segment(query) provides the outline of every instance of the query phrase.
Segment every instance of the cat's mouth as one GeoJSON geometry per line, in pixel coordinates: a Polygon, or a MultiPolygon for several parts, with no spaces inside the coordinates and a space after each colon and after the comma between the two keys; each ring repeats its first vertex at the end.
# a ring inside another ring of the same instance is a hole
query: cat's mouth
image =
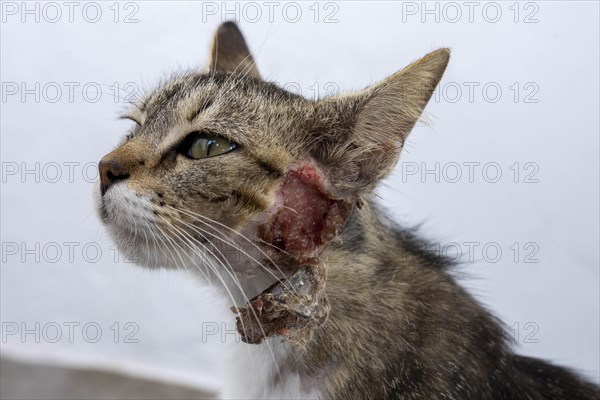
{"type": "Polygon", "coordinates": [[[153,222],[152,211],[152,203],[145,197],[128,188],[124,183],[119,183],[111,186],[109,190],[104,191],[100,190],[99,197],[99,205],[98,209],[101,217],[106,224],[119,226],[123,229],[132,229],[146,222],[153,222]]]}
{"type": "Polygon", "coordinates": [[[124,181],[113,185],[103,193],[99,187],[96,194],[98,212],[102,221],[107,228],[113,240],[125,258],[132,262],[138,263],[153,268],[163,267],[170,268],[181,267],[173,261],[175,254],[171,247],[181,246],[175,239],[171,229],[168,224],[168,211],[161,210],[159,214],[159,209],[153,200],[152,196],[140,194],[127,186],[124,181]]]}
{"type": "Polygon", "coordinates": [[[198,273],[209,281],[223,283],[223,280],[235,279],[232,275],[239,272],[252,275],[253,271],[251,260],[262,262],[256,246],[244,240],[235,241],[236,236],[244,236],[240,233],[234,234],[232,228],[225,229],[225,225],[217,221],[210,227],[202,219],[208,219],[181,207],[170,206],[160,193],[143,194],[130,187],[124,181],[111,186],[103,195],[99,189],[96,194],[99,214],[111,237],[124,257],[131,262],[151,268],[164,268],[198,273]],[[244,254],[252,257],[247,259],[244,254]]]}

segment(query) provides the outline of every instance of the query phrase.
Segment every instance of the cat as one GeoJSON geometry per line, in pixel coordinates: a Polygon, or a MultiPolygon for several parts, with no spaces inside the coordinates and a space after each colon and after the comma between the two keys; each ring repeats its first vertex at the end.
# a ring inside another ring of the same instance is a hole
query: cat
{"type": "Polygon", "coordinates": [[[175,75],[138,103],[124,116],[136,124],[121,144],[99,162],[98,197],[100,217],[117,244],[148,268],[180,268],[195,271],[219,288],[231,306],[241,306],[293,272],[294,265],[285,261],[288,254],[312,254],[327,265],[326,291],[330,309],[328,318],[301,347],[277,335],[258,344],[232,343],[227,376],[224,381],[222,398],[281,399],[321,398],[416,399],[598,399],[598,388],[569,370],[546,362],[514,354],[501,323],[452,279],[450,260],[428,251],[414,231],[395,226],[374,201],[374,189],[394,168],[405,140],[421,114],[447,67],[450,51],[440,48],[377,84],[355,93],[311,101],[263,80],[239,28],[230,21],[217,28],[206,70],[175,75]],[[333,210],[342,204],[338,217],[326,236],[333,210]],[[258,235],[259,229],[267,229],[269,235],[258,235]]]}

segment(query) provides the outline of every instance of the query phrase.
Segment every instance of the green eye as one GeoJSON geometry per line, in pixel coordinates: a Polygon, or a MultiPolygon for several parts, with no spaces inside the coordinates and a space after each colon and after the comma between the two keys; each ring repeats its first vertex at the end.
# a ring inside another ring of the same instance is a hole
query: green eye
{"type": "Polygon", "coordinates": [[[223,137],[210,134],[203,132],[194,132],[187,137],[181,147],[179,152],[190,158],[195,159],[199,159],[217,156],[230,152],[238,146],[236,144],[223,137]]]}

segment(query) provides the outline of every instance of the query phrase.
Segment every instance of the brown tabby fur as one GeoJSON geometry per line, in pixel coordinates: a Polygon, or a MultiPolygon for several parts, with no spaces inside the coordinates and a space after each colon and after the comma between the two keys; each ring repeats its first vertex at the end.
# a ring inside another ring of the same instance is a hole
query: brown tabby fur
{"type": "MultiPolygon", "coordinates": [[[[173,77],[143,101],[128,115],[143,127],[102,160],[119,165],[129,188],[152,203],[154,232],[164,235],[164,242],[185,245],[176,227],[199,241],[212,242],[189,226],[208,229],[184,209],[246,233],[274,207],[276,190],[287,170],[300,161],[315,163],[323,171],[330,193],[355,205],[337,240],[330,243],[320,256],[328,265],[327,291],[331,307],[329,319],[304,350],[291,355],[289,366],[298,370],[304,390],[316,390],[326,398],[425,399],[598,399],[598,389],[566,369],[513,353],[500,323],[455,282],[448,271],[449,261],[428,252],[412,232],[393,226],[372,201],[373,189],[394,167],[405,139],[417,121],[446,68],[450,53],[446,48],[435,51],[378,84],[357,93],[312,101],[285,91],[261,78],[237,26],[227,23],[220,27],[214,39],[207,73],[194,72],[173,77]],[[192,131],[211,131],[239,144],[239,149],[218,157],[196,160],[182,158],[174,149],[192,131]]],[[[123,219],[108,197],[101,205],[102,214],[119,243],[134,243],[136,256],[152,267],[171,265],[173,256],[137,233],[137,221],[123,219]]],[[[244,301],[264,289],[242,270],[249,264],[232,265],[246,290],[236,301],[244,301]]]]}

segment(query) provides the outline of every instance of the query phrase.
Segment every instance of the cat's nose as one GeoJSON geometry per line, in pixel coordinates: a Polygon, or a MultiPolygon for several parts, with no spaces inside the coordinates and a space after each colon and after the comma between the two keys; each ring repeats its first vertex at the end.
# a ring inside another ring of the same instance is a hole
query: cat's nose
{"type": "Polygon", "coordinates": [[[99,171],[101,183],[101,191],[103,195],[109,187],[113,184],[117,182],[125,179],[129,177],[129,174],[123,164],[116,159],[104,157],[99,163],[99,171]]]}

